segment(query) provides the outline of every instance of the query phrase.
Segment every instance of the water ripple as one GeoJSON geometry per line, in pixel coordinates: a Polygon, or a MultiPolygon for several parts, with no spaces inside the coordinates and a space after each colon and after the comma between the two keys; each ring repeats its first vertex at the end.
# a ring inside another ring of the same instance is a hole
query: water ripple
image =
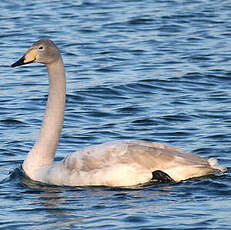
{"type": "Polygon", "coordinates": [[[109,4],[107,0],[81,1],[4,1],[0,2],[1,12],[1,33],[0,50],[2,59],[0,70],[0,130],[1,134],[0,145],[1,154],[0,169],[0,229],[169,229],[230,229],[230,163],[230,133],[231,71],[229,46],[230,42],[230,4],[226,1],[215,0],[177,1],[113,1],[109,4]],[[116,139],[140,139],[160,142],[173,145],[206,157],[217,157],[220,163],[228,168],[228,172],[222,176],[217,175],[171,184],[159,184],[151,183],[131,188],[117,188],[97,187],[75,188],[50,186],[32,181],[23,175],[20,166],[27,153],[31,148],[38,133],[45,107],[48,91],[48,81],[45,68],[37,65],[27,66],[12,70],[9,66],[36,40],[45,37],[52,39],[57,43],[63,55],[67,73],[67,101],[64,127],[56,159],[59,160],[67,154],[86,146],[116,139]]]}

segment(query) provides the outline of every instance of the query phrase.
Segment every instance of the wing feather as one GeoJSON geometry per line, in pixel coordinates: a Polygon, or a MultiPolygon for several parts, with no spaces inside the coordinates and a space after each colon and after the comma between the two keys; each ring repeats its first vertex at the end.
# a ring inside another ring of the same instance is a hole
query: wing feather
{"type": "MultiPolygon", "coordinates": [[[[78,178],[82,175],[87,175],[87,177],[99,184],[108,184],[112,185],[121,183],[122,184],[145,182],[145,180],[150,180],[153,171],[160,170],[168,174],[173,180],[178,181],[194,177],[210,174],[217,170],[211,167],[210,163],[205,159],[193,154],[187,153],[180,149],[158,143],[142,141],[117,141],[85,148],[70,155],[63,160],[63,167],[78,178]]],[[[84,181],[83,177],[80,181],[84,181]]]]}

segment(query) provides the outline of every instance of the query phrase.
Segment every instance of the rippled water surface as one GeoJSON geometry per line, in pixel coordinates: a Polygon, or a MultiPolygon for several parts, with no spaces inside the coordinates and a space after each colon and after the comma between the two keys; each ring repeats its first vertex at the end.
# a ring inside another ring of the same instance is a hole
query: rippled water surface
{"type": "Polygon", "coordinates": [[[0,229],[164,229],[230,229],[231,178],[230,173],[231,121],[231,6],[229,1],[213,0],[169,1],[119,1],[94,0],[66,1],[23,1],[1,0],[0,5],[0,87],[0,229]],[[23,160],[33,144],[38,132],[44,112],[48,89],[48,85],[46,69],[40,65],[27,66],[14,69],[9,67],[32,43],[41,38],[49,38],[54,40],[62,52],[67,72],[67,104],[64,127],[57,155],[57,160],[76,150],[86,146],[112,140],[139,139],[154,141],[176,146],[204,157],[217,157],[220,163],[228,168],[226,175],[218,175],[172,184],[149,184],[132,188],[86,187],[77,188],[49,186],[33,182],[24,176],[20,170],[23,160]]]}

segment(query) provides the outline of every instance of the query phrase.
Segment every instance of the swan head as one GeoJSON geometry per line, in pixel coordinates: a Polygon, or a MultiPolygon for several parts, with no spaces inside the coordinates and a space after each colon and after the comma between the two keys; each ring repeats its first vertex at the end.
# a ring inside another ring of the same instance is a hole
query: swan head
{"type": "Polygon", "coordinates": [[[41,63],[47,65],[52,63],[56,61],[61,57],[59,51],[57,47],[51,40],[47,39],[41,39],[33,44],[31,48],[24,54],[22,58],[21,58],[10,66],[13,67],[14,67],[31,63],[41,63]]]}

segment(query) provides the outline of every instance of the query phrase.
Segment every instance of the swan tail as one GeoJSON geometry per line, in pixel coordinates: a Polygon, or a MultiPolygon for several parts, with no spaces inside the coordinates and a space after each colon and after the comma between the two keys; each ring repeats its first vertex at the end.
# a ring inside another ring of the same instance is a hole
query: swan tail
{"type": "Polygon", "coordinates": [[[209,158],[208,161],[209,164],[211,168],[212,168],[216,171],[220,173],[225,173],[223,172],[227,171],[227,168],[220,165],[218,163],[217,159],[213,158],[209,158]]]}

